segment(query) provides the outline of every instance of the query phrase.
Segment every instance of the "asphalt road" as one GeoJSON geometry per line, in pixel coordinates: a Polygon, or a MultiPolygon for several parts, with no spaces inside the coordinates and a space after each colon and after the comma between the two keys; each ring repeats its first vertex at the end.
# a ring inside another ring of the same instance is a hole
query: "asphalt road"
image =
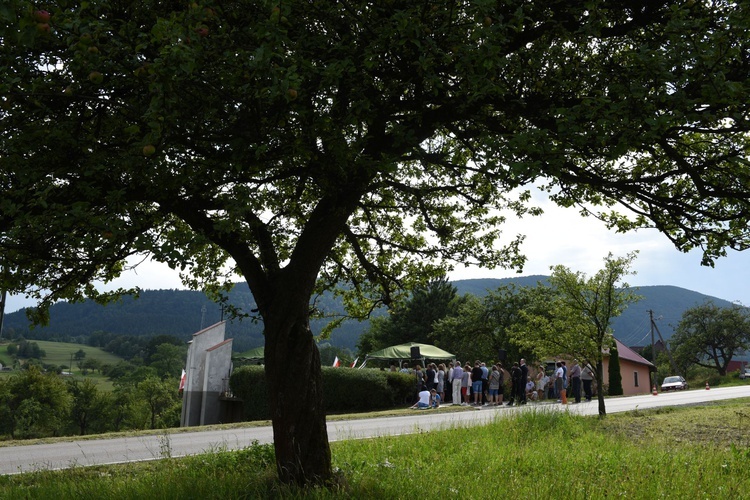
{"type": "MultiPolygon", "coordinates": [[[[17,446],[0,448],[0,474],[13,474],[40,470],[157,459],[197,454],[211,451],[241,449],[256,441],[263,444],[273,442],[271,427],[169,433],[167,429],[164,434],[17,446]]],[[[570,412],[583,415],[597,415],[599,403],[595,400],[589,403],[563,405],[545,402],[518,407],[487,407],[474,411],[443,413],[417,410],[406,416],[328,422],[329,441],[333,441],[415,433],[439,429],[482,424],[504,415],[541,408],[570,412]]],[[[639,409],[696,404],[712,401],[746,397],[750,397],[750,384],[743,386],[664,393],[654,395],[611,398],[606,400],[607,414],[639,409]]]]}

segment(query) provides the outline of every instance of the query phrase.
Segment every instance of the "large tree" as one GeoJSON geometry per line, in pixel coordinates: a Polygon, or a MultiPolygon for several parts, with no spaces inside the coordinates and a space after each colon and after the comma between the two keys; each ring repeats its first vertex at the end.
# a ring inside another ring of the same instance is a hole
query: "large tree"
{"type": "Polygon", "coordinates": [[[750,312],[746,307],[735,304],[729,307],[720,307],[710,301],[708,301],[684,311],[672,337],[670,343],[678,365],[687,367],[693,364],[708,368],[716,369],[720,375],[726,375],[729,364],[734,356],[750,349],[750,312]]]}
{"type": "Polygon", "coordinates": [[[215,285],[235,272],[248,282],[264,325],[267,373],[278,472],[283,482],[324,482],[332,478],[318,354],[309,326],[311,294],[344,282],[365,307],[394,300],[399,288],[435,275],[446,261],[520,267],[519,237],[500,241],[499,225],[504,217],[529,211],[524,187],[536,182],[551,190],[558,204],[603,205],[599,216],[620,230],[653,225],[683,250],[702,245],[706,264],[730,247],[743,248],[749,243],[747,136],[748,126],[748,11],[729,1],[575,0],[312,2],[300,0],[158,1],[5,0],[0,7],[0,240],[3,289],[40,298],[39,317],[53,301],[100,295],[93,283],[119,276],[128,257],[147,255],[184,271],[189,285],[215,285]],[[607,209],[617,201],[632,211],[627,213],[607,209]]]}
{"type": "Polygon", "coordinates": [[[638,296],[621,280],[631,272],[630,267],[636,254],[632,253],[624,257],[614,257],[610,254],[604,260],[604,267],[592,276],[588,276],[581,272],[573,271],[561,265],[553,266],[548,285],[540,283],[537,287],[526,289],[524,293],[528,298],[528,305],[522,310],[518,322],[511,331],[511,338],[516,342],[535,350],[538,355],[571,357],[591,366],[598,386],[598,412],[601,417],[606,415],[603,386],[603,358],[615,342],[611,329],[611,320],[620,315],[629,304],[638,300],[638,296]]]}

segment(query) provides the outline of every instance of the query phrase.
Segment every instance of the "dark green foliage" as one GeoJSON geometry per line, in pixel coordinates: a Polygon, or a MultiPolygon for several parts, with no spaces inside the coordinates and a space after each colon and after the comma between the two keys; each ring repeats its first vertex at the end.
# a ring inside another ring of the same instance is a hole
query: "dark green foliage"
{"type": "Polygon", "coordinates": [[[533,358],[532,351],[513,341],[508,334],[526,304],[522,294],[517,293],[520,289],[511,283],[485,293],[481,298],[467,295],[460,299],[453,315],[448,315],[434,325],[435,329],[434,336],[436,344],[448,351],[456,354],[459,359],[473,360],[479,359],[494,363],[501,348],[506,352],[505,366],[509,367],[508,363],[524,358],[533,358]]]}
{"type": "Polygon", "coordinates": [[[608,368],[609,384],[608,395],[613,396],[618,396],[623,394],[621,371],[619,356],[619,354],[616,343],[614,343],[610,350],[610,355],[608,368]]]}
{"type": "Polygon", "coordinates": [[[234,395],[243,400],[244,418],[247,420],[265,420],[270,419],[270,409],[267,390],[265,374],[265,370],[263,366],[245,366],[234,370],[230,379],[230,387],[234,395]]]}
{"type": "MultiPolygon", "coordinates": [[[[335,413],[362,412],[387,409],[402,406],[411,401],[413,390],[413,380],[411,376],[402,373],[368,369],[359,370],[355,369],[324,367],[322,371],[326,412],[330,414],[335,413]]],[[[263,366],[246,366],[234,370],[229,383],[233,393],[244,401],[244,416],[246,420],[265,420],[270,418],[265,371],[263,366]]]]}
{"type": "Polygon", "coordinates": [[[23,340],[17,344],[16,356],[20,358],[31,359],[42,359],[45,355],[45,351],[41,349],[37,343],[32,341],[23,340]]]}
{"type": "Polygon", "coordinates": [[[392,310],[390,315],[373,320],[369,331],[363,334],[358,344],[360,355],[394,345],[410,342],[432,344],[435,340],[433,334],[434,324],[447,316],[456,314],[459,303],[456,287],[444,279],[429,282],[426,286],[415,289],[409,299],[392,310]]]}
{"type": "Polygon", "coordinates": [[[722,307],[710,301],[684,311],[673,338],[671,344],[678,365],[686,367],[693,365],[715,369],[719,375],[726,375],[729,364],[734,357],[750,348],[750,313],[747,308],[734,304],[728,307],[722,307]]]}
{"type": "Polygon", "coordinates": [[[20,438],[32,438],[54,436],[60,435],[69,421],[72,399],[67,390],[65,383],[54,373],[46,374],[33,365],[13,376],[0,382],[0,435],[4,434],[20,438]]]}

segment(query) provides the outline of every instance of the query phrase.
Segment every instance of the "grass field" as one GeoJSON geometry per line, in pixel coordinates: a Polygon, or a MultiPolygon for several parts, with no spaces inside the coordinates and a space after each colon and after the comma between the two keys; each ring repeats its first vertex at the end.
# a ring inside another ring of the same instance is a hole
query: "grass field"
{"type": "MultiPolygon", "coordinates": [[[[45,364],[70,366],[72,358],[73,360],[73,369],[77,372],[76,362],[74,358],[76,352],[83,350],[86,354],[85,359],[97,359],[103,364],[115,364],[123,360],[122,358],[113,354],[107,352],[97,347],[93,347],[81,344],[36,340],[30,340],[35,343],[45,352],[45,356],[42,360],[45,364]]],[[[4,341],[0,345],[0,361],[3,365],[10,366],[14,363],[11,356],[7,354],[7,347],[9,343],[4,341]]]]}
{"type": "MultiPolygon", "coordinates": [[[[71,363],[71,359],[77,351],[82,350],[86,353],[86,359],[97,359],[102,364],[115,364],[123,360],[122,358],[96,347],[92,347],[80,344],[46,341],[32,340],[39,345],[40,349],[45,350],[45,356],[41,361],[46,364],[69,367],[71,363]]],[[[98,372],[93,373],[89,372],[85,377],[95,380],[101,390],[112,390],[113,384],[109,379],[98,372]]],[[[0,362],[5,366],[13,366],[13,361],[6,351],[8,343],[2,343],[0,346],[0,362]]],[[[75,359],[73,359],[72,372],[74,376],[78,377],[83,376],[76,363],[75,359]]],[[[0,379],[7,377],[12,376],[13,372],[0,372],[0,379]]]]}
{"type": "Polygon", "coordinates": [[[60,499],[75,498],[131,499],[144,498],[176,499],[279,498],[458,498],[462,500],[493,498],[654,499],[734,499],[750,498],[750,400],[746,399],[695,407],[671,408],[611,415],[602,420],[559,412],[527,412],[499,418],[487,426],[455,429],[393,437],[331,443],[333,463],[338,476],[335,488],[297,489],[277,484],[272,446],[256,444],[236,453],[219,450],[194,457],[175,459],[169,458],[169,435],[164,434],[163,460],[131,464],[76,468],[0,477],[0,496],[11,498],[60,499]]]}
{"type": "MultiPolygon", "coordinates": [[[[86,354],[86,359],[97,359],[103,364],[115,364],[123,360],[118,356],[107,352],[97,347],[91,347],[86,345],[69,343],[45,341],[35,341],[41,349],[45,351],[45,356],[42,361],[49,364],[69,366],[72,358],[78,350],[83,350],[86,354]]],[[[75,359],[73,359],[73,372],[78,371],[75,359]]]]}

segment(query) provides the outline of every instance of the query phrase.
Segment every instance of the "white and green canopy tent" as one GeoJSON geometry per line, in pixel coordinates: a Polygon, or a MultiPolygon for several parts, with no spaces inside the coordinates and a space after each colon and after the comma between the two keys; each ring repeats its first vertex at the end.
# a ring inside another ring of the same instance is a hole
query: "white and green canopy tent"
{"type": "Polygon", "coordinates": [[[260,361],[264,360],[264,346],[260,346],[234,355],[234,357],[240,359],[256,361],[260,361]]]}
{"type": "Polygon", "coordinates": [[[447,360],[454,359],[455,355],[432,345],[419,343],[411,342],[392,346],[367,354],[364,361],[358,368],[363,368],[369,359],[386,360],[397,360],[399,361],[412,359],[411,354],[413,347],[418,346],[420,359],[439,360],[447,360]]]}

